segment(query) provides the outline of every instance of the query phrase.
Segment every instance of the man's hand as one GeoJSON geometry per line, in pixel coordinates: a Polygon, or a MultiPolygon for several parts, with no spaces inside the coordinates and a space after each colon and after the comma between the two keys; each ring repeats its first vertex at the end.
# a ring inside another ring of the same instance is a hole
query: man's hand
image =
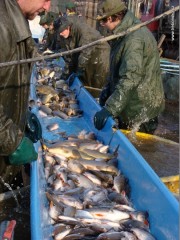
{"type": "Polygon", "coordinates": [[[27,122],[26,126],[25,135],[27,137],[34,143],[41,139],[42,137],[42,130],[41,125],[36,115],[33,113],[29,111],[28,110],[27,118],[27,122]]]}
{"type": "Polygon", "coordinates": [[[9,163],[12,165],[22,165],[27,163],[31,163],[33,161],[37,160],[38,155],[34,148],[33,143],[29,138],[25,137],[24,137],[21,142],[20,144],[15,151],[9,157],[9,163]]]}
{"type": "Polygon", "coordinates": [[[76,76],[81,80],[84,76],[84,71],[85,73],[84,69],[79,68],[77,71],[76,76]]]}
{"type": "Polygon", "coordinates": [[[72,73],[68,78],[66,81],[66,83],[67,83],[69,87],[73,84],[74,80],[77,75],[74,73],[72,73]]]}
{"type": "Polygon", "coordinates": [[[110,95],[109,92],[109,87],[107,86],[104,88],[103,88],[100,94],[99,98],[99,102],[100,106],[104,106],[106,101],[110,95]]]}
{"type": "Polygon", "coordinates": [[[104,107],[99,111],[97,112],[96,113],[94,117],[94,124],[97,129],[100,130],[103,128],[109,116],[111,116],[110,112],[104,107]]]}

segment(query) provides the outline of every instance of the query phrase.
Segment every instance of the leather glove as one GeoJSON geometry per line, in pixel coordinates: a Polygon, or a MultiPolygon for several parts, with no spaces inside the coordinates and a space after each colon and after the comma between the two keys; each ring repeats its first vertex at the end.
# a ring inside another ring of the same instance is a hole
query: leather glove
{"type": "Polygon", "coordinates": [[[20,144],[15,151],[9,157],[9,163],[12,165],[21,165],[32,162],[33,161],[37,160],[38,155],[34,148],[33,142],[28,138],[24,136],[20,144]]]}
{"type": "Polygon", "coordinates": [[[96,129],[101,130],[104,126],[109,116],[111,116],[110,112],[104,107],[99,111],[97,112],[96,113],[94,117],[94,124],[96,128],[96,129]]]}
{"type": "Polygon", "coordinates": [[[41,125],[36,115],[33,113],[29,111],[28,110],[27,117],[27,122],[26,126],[25,135],[27,137],[34,143],[35,143],[42,138],[42,130],[41,125]]]}

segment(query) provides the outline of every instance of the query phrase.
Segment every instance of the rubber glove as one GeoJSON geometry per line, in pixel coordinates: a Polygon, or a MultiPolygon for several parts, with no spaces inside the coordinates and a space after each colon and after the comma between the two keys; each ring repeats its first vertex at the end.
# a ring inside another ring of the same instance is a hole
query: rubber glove
{"type": "Polygon", "coordinates": [[[79,68],[77,71],[76,76],[81,80],[83,78],[85,70],[84,72],[84,69],[79,68]]]}
{"type": "Polygon", "coordinates": [[[22,165],[27,163],[31,163],[33,161],[37,160],[38,155],[36,151],[35,150],[33,143],[29,138],[25,137],[24,136],[20,144],[15,151],[9,157],[9,163],[12,165],[22,165]]]}
{"type": "Polygon", "coordinates": [[[69,85],[67,86],[71,86],[73,84],[74,80],[77,75],[74,73],[72,73],[68,78],[66,81],[66,83],[69,85]]]}
{"type": "Polygon", "coordinates": [[[42,130],[41,125],[36,115],[33,113],[29,111],[28,110],[27,117],[27,122],[26,126],[25,135],[26,136],[34,143],[41,139],[42,137],[42,130]]]}
{"type": "Polygon", "coordinates": [[[109,116],[111,116],[110,112],[104,107],[99,111],[97,112],[96,113],[94,117],[94,124],[96,128],[96,129],[101,130],[104,126],[109,116]]]}
{"type": "Polygon", "coordinates": [[[99,102],[100,106],[104,106],[106,101],[110,95],[109,92],[109,87],[108,86],[104,88],[101,92],[99,98],[99,102]]]}

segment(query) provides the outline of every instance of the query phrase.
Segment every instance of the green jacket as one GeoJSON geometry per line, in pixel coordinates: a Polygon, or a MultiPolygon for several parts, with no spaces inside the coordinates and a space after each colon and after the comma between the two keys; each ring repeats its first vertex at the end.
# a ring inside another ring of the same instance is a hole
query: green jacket
{"type": "MultiPolygon", "coordinates": [[[[0,156],[7,156],[14,152],[17,147],[20,143],[24,134],[25,125],[26,121],[26,113],[28,109],[28,103],[30,84],[30,64],[23,64],[21,65],[15,65],[1,68],[0,71],[0,156]]],[[[19,60],[33,57],[34,51],[35,50],[34,45],[29,28],[28,21],[24,17],[18,5],[16,0],[0,0],[0,30],[1,34],[0,41],[0,62],[7,62],[19,60]]]]}
{"type": "MultiPolygon", "coordinates": [[[[159,115],[159,113],[164,109],[164,92],[162,83],[158,49],[157,48],[157,44],[151,32],[145,27],[130,33],[128,35],[112,40],[110,59],[110,71],[109,82],[107,88],[109,92],[109,97],[106,101],[105,105],[109,112],[115,117],[120,117],[124,123],[131,125],[137,123],[145,122],[159,115]]],[[[114,34],[117,34],[141,22],[129,11],[128,11],[121,23],[113,30],[114,34]]]]}
{"type": "MultiPolygon", "coordinates": [[[[104,42],[105,43],[98,44],[94,46],[87,48],[79,52],[75,53],[71,55],[71,71],[76,72],[81,72],[82,74],[80,80],[87,86],[98,88],[102,88],[106,84],[108,71],[109,71],[109,61],[110,47],[108,43],[104,42]]],[[[99,39],[102,37],[98,31],[92,28],[84,22],[78,19],[72,23],[71,26],[70,36],[66,40],[65,38],[66,49],[69,50],[80,47],[87,44],[99,39]]],[[[67,18],[71,22],[72,19],[67,18]]]]}

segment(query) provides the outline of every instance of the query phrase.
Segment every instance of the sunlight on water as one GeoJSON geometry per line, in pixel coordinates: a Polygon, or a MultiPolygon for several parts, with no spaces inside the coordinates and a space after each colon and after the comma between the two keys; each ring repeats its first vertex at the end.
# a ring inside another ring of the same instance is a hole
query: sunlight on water
{"type": "Polygon", "coordinates": [[[5,186],[10,190],[8,191],[11,191],[14,198],[16,202],[17,206],[18,209],[20,206],[16,195],[9,184],[5,182],[3,178],[0,176],[0,179],[5,186]]]}
{"type": "Polygon", "coordinates": [[[132,143],[134,146],[141,154],[144,158],[154,170],[160,178],[161,177],[175,175],[179,175],[179,144],[170,140],[161,138],[157,136],[141,133],[130,132],[126,131],[128,132],[124,132],[127,137],[132,143]]]}

